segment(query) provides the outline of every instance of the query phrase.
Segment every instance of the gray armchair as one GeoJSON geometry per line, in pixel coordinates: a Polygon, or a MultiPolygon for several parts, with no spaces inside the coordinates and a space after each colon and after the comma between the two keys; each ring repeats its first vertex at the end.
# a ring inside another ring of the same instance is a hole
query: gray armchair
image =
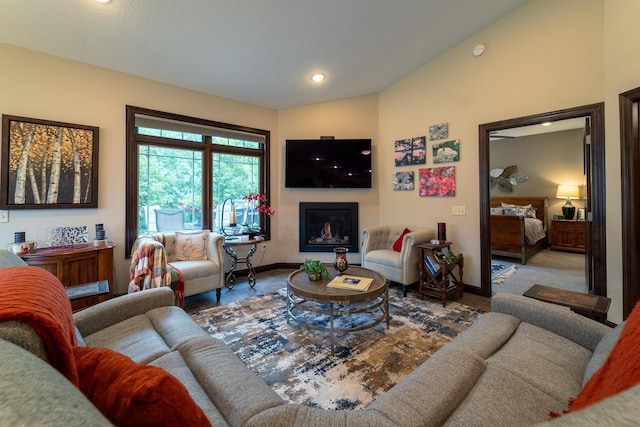
{"type": "Polygon", "coordinates": [[[415,245],[427,242],[436,237],[436,231],[428,228],[399,225],[386,225],[369,228],[362,231],[362,266],[381,273],[389,280],[403,285],[403,295],[407,294],[407,286],[417,282],[420,278],[419,269],[419,252],[415,245]],[[400,252],[393,251],[393,244],[407,227],[411,232],[405,235],[402,241],[402,247],[400,252]]]}

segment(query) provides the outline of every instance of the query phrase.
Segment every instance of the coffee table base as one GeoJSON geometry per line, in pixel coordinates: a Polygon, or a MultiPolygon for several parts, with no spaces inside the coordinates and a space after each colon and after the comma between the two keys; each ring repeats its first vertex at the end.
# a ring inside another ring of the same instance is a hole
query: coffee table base
{"type": "Polygon", "coordinates": [[[331,348],[331,353],[335,354],[335,333],[350,332],[358,331],[371,328],[385,321],[388,330],[390,321],[389,310],[388,285],[385,285],[385,289],[383,293],[374,300],[365,302],[350,303],[331,301],[318,301],[297,296],[292,290],[289,284],[287,288],[287,323],[293,320],[306,329],[323,331],[330,333],[331,348]],[[351,315],[361,313],[371,313],[371,321],[363,325],[352,327],[336,327],[335,322],[337,316],[351,315]],[[329,327],[319,325],[310,322],[309,316],[314,313],[328,316],[329,320],[329,327]],[[347,308],[339,308],[343,306],[347,308]]]}

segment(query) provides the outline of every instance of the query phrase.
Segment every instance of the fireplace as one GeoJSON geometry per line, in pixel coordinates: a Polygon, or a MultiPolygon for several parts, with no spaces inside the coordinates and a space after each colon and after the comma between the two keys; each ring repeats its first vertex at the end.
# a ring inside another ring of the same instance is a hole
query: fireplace
{"type": "Polygon", "coordinates": [[[301,202],[299,206],[299,252],[332,252],[335,247],[346,247],[351,252],[359,252],[358,237],[359,233],[358,226],[358,203],[309,203],[301,202]]]}

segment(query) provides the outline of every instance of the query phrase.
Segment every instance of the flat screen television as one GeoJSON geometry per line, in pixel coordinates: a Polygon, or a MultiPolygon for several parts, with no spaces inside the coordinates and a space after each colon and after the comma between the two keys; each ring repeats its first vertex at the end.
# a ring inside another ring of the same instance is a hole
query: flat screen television
{"type": "Polygon", "coordinates": [[[285,188],[372,188],[372,160],[371,139],[301,139],[299,140],[286,140],[285,153],[285,188]]]}

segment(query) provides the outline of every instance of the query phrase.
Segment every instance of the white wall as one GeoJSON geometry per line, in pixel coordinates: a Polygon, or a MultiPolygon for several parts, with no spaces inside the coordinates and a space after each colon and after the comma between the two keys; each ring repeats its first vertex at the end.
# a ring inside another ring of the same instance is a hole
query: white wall
{"type": "Polygon", "coordinates": [[[640,55],[636,54],[640,51],[640,39],[637,34],[637,18],[640,14],[640,2],[633,0],[603,0],[604,8],[603,18],[604,24],[603,45],[604,53],[604,79],[603,83],[605,108],[606,172],[607,252],[607,282],[608,296],[613,299],[610,311],[610,318],[614,323],[622,319],[622,257],[634,257],[638,254],[623,254],[621,244],[622,229],[621,222],[620,136],[618,94],[640,87],[640,55]]]}
{"type": "MultiPolygon", "coordinates": [[[[115,257],[115,293],[126,293],[129,271],[129,261],[124,258],[125,156],[125,105],[132,105],[225,122],[271,130],[273,139],[277,140],[277,112],[275,111],[164,84],[6,45],[0,43],[0,55],[2,62],[0,69],[0,112],[6,114],[100,127],[99,156],[99,200],[97,209],[10,210],[10,223],[0,223],[0,245],[12,242],[14,231],[25,231],[29,240],[35,240],[37,228],[59,226],[88,226],[90,239],[94,238],[94,223],[104,223],[108,238],[116,244],[115,257]]],[[[264,258],[253,258],[266,264],[279,261],[280,257],[273,242],[269,242],[264,258]]],[[[272,220],[277,231],[278,216],[272,220]]],[[[277,204],[277,190],[271,200],[277,204]]]]}
{"type": "MultiPolygon", "coordinates": [[[[280,161],[277,165],[280,200],[280,225],[278,237],[280,245],[281,260],[287,262],[302,261],[309,256],[327,262],[336,257],[333,253],[299,253],[298,207],[300,202],[357,202],[359,211],[359,226],[361,230],[369,226],[378,225],[380,184],[385,181],[380,175],[377,165],[381,154],[378,133],[378,96],[374,94],[279,111],[278,129],[280,137],[272,152],[272,161],[275,157],[280,161]],[[333,136],[337,139],[358,138],[372,139],[373,181],[371,189],[292,189],[284,188],[284,144],[287,139],[295,139],[318,138],[323,135],[333,136]]],[[[360,253],[348,253],[348,261],[354,263],[361,263],[360,253]]]]}

